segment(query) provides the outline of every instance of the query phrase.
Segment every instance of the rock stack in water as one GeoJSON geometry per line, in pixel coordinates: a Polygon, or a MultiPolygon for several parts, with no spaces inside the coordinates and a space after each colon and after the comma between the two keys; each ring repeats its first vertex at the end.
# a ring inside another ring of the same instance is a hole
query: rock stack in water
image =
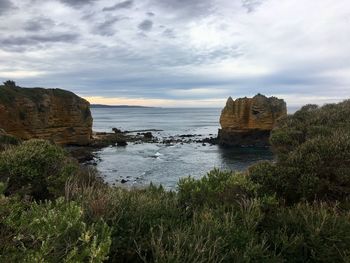
{"type": "Polygon", "coordinates": [[[59,89],[27,88],[0,86],[0,128],[5,130],[7,133],[22,139],[40,138],[50,140],[58,144],[67,145],[85,145],[90,142],[92,134],[92,119],[89,102],[83,99],[71,92],[59,89]]]}
{"type": "Polygon", "coordinates": [[[219,143],[223,145],[238,146],[268,146],[270,133],[279,118],[287,114],[286,104],[283,99],[279,99],[275,97],[268,98],[263,95],[259,94],[252,98],[241,98],[234,100],[230,97],[228,99],[225,107],[222,111],[220,119],[221,129],[219,129],[218,138],[219,143]]]}

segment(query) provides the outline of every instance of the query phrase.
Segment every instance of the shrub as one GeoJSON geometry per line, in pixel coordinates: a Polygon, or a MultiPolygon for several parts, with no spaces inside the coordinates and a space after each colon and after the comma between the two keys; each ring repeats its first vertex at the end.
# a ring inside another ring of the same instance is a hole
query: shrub
{"type": "Polygon", "coordinates": [[[152,257],[151,250],[151,245],[150,241],[152,236],[152,232],[159,228],[161,225],[168,231],[181,224],[185,219],[181,214],[177,206],[176,194],[173,192],[167,192],[163,190],[165,189],[153,187],[143,190],[135,190],[130,191],[119,189],[114,189],[110,192],[109,205],[110,210],[106,217],[106,222],[113,226],[111,251],[110,256],[112,262],[120,261],[127,262],[131,262],[140,261],[140,253],[148,258],[152,257]]]}
{"type": "Polygon", "coordinates": [[[276,152],[279,159],[286,154],[288,154],[298,147],[306,141],[319,136],[328,137],[332,135],[336,131],[341,131],[349,134],[350,122],[349,116],[350,112],[350,99],[343,102],[336,104],[329,104],[322,107],[319,107],[315,105],[306,105],[292,115],[290,115],[280,120],[276,128],[272,132],[270,140],[273,147],[276,152]]]}
{"type": "Polygon", "coordinates": [[[181,223],[185,219],[177,205],[177,197],[175,193],[165,191],[162,187],[150,186],[145,189],[135,189],[129,190],[117,188],[112,188],[98,182],[89,183],[88,181],[83,182],[75,177],[67,182],[66,193],[67,198],[78,201],[84,208],[85,213],[91,222],[95,221],[101,218],[112,228],[112,242],[110,254],[110,262],[140,262],[141,260],[139,253],[148,258],[152,257],[151,252],[151,242],[152,232],[161,225],[168,231],[181,223]]]}
{"type": "Polygon", "coordinates": [[[255,165],[249,169],[249,175],[254,182],[261,185],[261,189],[270,193],[275,192],[279,197],[285,199],[289,204],[304,200],[312,201],[315,200],[337,200],[341,201],[346,199],[350,192],[350,120],[348,117],[350,114],[350,100],[337,104],[326,105],[320,108],[314,105],[307,105],[293,115],[287,117],[281,120],[276,129],[272,132],[271,141],[277,156],[277,163],[262,163],[255,165]]]}
{"type": "MultiPolygon", "coordinates": [[[[82,208],[76,202],[66,202],[61,198],[55,202],[49,201],[41,204],[33,203],[26,208],[18,202],[8,202],[10,213],[3,219],[3,223],[7,228],[7,232],[12,234],[7,236],[8,240],[0,245],[1,251],[0,261],[5,262],[14,262],[18,261],[23,262],[102,262],[107,259],[109,248],[111,243],[109,227],[101,220],[95,223],[89,224],[84,220],[82,208]]],[[[3,211],[4,207],[0,210],[3,211]]]]}
{"type": "Polygon", "coordinates": [[[0,134],[0,144],[1,144],[18,145],[20,142],[20,140],[15,137],[10,135],[0,134]]]}
{"type": "Polygon", "coordinates": [[[0,131],[0,151],[4,150],[13,145],[18,145],[20,142],[20,140],[13,136],[6,134],[1,134],[1,128],[0,131]]]}
{"type": "Polygon", "coordinates": [[[282,262],[349,262],[350,258],[350,216],[349,212],[341,212],[337,206],[331,206],[324,203],[318,204],[302,204],[302,203],[289,208],[279,207],[272,216],[266,217],[260,227],[263,228],[265,237],[270,250],[281,258],[286,260],[282,262]]]}
{"type": "Polygon", "coordinates": [[[269,161],[261,161],[251,166],[248,170],[249,178],[254,182],[259,185],[259,194],[264,194],[262,193],[270,194],[279,193],[284,189],[281,189],[282,186],[279,180],[279,175],[278,170],[276,165],[269,161]]]}
{"type": "Polygon", "coordinates": [[[32,196],[36,199],[41,199],[52,198],[63,195],[64,189],[65,181],[77,171],[78,166],[75,162],[68,158],[65,151],[61,148],[43,140],[30,140],[16,147],[12,147],[0,153],[0,181],[7,181],[7,188],[4,194],[18,194],[22,196],[27,195],[32,196]]]}
{"type": "Polygon", "coordinates": [[[259,200],[247,200],[239,202],[236,208],[226,211],[211,209],[204,209],[193,214],[186,224],[175,226],[167,233],[161,225],[160,231],[153,231],[151,240],[153,257],[151,262],[273,262],[275,256],[269,252],[265,240],[261,239],[257,230],[259,223],[263,219],[263,214],[260,208],[259,200]]]}
{"type": "Polygon", "coordinates": [[[253,183],[244,173],[236,173],[228,171],[221,171],[217,169],[214,169],[205,176],[198,180],[191,177],[180,179],[178,186],[179,203],[188,210],[192,210],[203,206],[208,205],[212,207],[224,205],[224,204],[231,205],[245,198],[250,198],[256,196],[257,189],[258,185],[253,183]]]}
{"type": "MultiPolygon", "coordinates": [[[[144,189],[133,189],[129,190],[109,187],[96,178],[93,170],[87,170],[67,181],[66,188],[66,201],[60,199],[55,202],[33,203],[26,200],[0,196],[0,261],[9,262],[26,260],[52,262],[58,261],[85,262],[97,262],[107,257],[107,251],[109,246],[108,262],[333,262],[348,262],[350,253],[350,214],[338,206],[302,203],[291,206],[285,206],[275,200],[274,196],[264,193],[264,188],[252,182],[248,176],[215,170],[200,180],[183,179],[178,193],[165,191],[162,187],[151,186],[144,189]],[[96,260],[91,258],[97,251],[101,252],[96,260]],[[85,236],[91,236],[86,243],[85,236]]],[[[261,171],[267,171],[272,164],[261,163],[261,171]]]]}
{"type": "Polygon", "coordinates": [[[6,81],[2,84],[6,87],[11,88],[15,88],[16,86],[16,85],[15,81],[9,80],[6,81]]]}

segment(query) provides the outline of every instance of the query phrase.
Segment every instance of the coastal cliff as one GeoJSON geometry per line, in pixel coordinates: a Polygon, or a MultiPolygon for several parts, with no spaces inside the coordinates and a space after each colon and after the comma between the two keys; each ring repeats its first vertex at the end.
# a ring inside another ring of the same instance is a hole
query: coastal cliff
{"type": "Polygon", "coordinates": [[[218,137],[219,143],[223,145],[242,146],[265,146],[269,145],[269,138],[271,130],[273,129],[277,120],[281,117],[287,114],[286,104],[283,99],[279,99],[275,97],[268,98],[263,95],[259,94],[251,98],[241,98],[234,100],[230,97],[227,99],[226,105],[222,111],[220,118],[221,129],[219,129],[218,137]]]}
{"type": "Polygon", "coordinates": [[[21,139],[26,139],[37,138],[50,140],[58,144],[65,145],[85,145],[89,143],[92,135],[92,119],[89,102],[83,99],[71,92],[59,89],[27,88],[22,88],[15,86],[10,87],[5,85],[0,87],[0,128],[5,130],[9,134],[21,139]]]}

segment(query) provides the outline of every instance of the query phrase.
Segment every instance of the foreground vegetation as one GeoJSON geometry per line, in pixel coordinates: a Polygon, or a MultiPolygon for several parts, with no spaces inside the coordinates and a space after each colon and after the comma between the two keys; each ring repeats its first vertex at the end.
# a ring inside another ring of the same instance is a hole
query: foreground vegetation
{"type": "Polygon", "coordinates": [[[255,165],[246,172],[238,173],[213,170],[201,179],[185,178],[179,181],[177,192],[164,191],[162,187],[150,186],[145,189],[126,190],[107,186],[99,179],[94,170],[81,167],[66,155],[65,151],[45,141],[35,140],[20,143],[16,146],[2,146],[5,150],[0,153],[0,232],[0,262],[205,262],[350,262],[350,211],[349,206],[350,176],[350,100],[336,105],[328,105],[321,108],[312,105],[306,106],[293,115],[281,120],[278,127],[272,134],[271,139],[277,158],[275,162],[262,162],[255,165]]]}

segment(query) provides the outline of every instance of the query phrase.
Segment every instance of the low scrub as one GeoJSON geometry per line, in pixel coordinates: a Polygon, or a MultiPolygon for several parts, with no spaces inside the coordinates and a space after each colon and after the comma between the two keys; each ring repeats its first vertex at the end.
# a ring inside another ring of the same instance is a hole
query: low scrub
{"type": "Polygon", "coordinates": [[[249,174],[254,182],[261,185],[263,190],[269,192],[274,192],[281,198],[285,200],[290,204],[305,200],[308,201],[320,200],[329,201],[344,201],[349,197],[350,191],[350,118],[350,101],[345,101],[338,104],[332,104],[321,107],[310,105],[304,107],[293,115],[288,116],[280,121],[277,128],[272,132],[271,141],[273,147],[276,153],[277,163],[262,162],[249,169],[249,174]]]}
{"type": "Polygon", "coordinates": [[[199,180],[189,177],[181,179],[178,184],[178,191],[179,203],[187,210],[194,210],[204,206],[215,207],[219,207],[227,205],[230,206],[244,199],[256,197],[257,191],[259,186],[251,181],[244,173],[237,173],[229,171],[221,171],[217,169],[214,169],[199,180]]]}
{"type": "Polygon", "coordinates": [[[0,151],[2,151],[6,149],[11,146],[20,144],[20,140],[13,136],[7,134],[3,134],[1,128],[0,131],[0,151]]]}
{"type": "Polygon", "coordinates": [[[274,195],[260,195],[261,187],[244,174],[237,174],[215,170],[199,180],[186,178],[179,183],[178,192],[165,191],[162,187],[150,186],[144,189],[135,189],[129,190],[110,187],[95,178],[93,172],[83,172],[67,182],[65,198],[38,203],[11,197],[0,196],[0,254],[5,262],[19,261],[34,262],[61,262],[65,260],[69,262],[257,262],[348,262],[350,258],[350,214],[348,209],[342,209],[340,205],[323,203],[300,203],[289,207],[277,201],[274,195]]]}
{"type": "Polygon", "coordinates": [[[12,199],[1,199],[0,215],[2,220],[1,224],[0,261],[3,262],[101,262],[106,260],[111,242],[110,233],[110,229],[103,221],[99,220],[94,223],[88,224],[84,219],[84,214],[81,206],[74,202],[66,202],[61,198],[53,202],[50,201],[39,203],[24,204],[12,199]]]}
{"type": "Polygon", "coordinates": [[[64,195],[64,186],[67,179],[78,171],[78,166],[75,161],[69,158],[63,149],[44,140],[28,140],[16,147],[11,147],[0,153],[0,181],[5,182],[7,186],[4,194],[11,195],[17,194],[21,196],[27,196],[39,200],[50,199],[64,195]]]}

